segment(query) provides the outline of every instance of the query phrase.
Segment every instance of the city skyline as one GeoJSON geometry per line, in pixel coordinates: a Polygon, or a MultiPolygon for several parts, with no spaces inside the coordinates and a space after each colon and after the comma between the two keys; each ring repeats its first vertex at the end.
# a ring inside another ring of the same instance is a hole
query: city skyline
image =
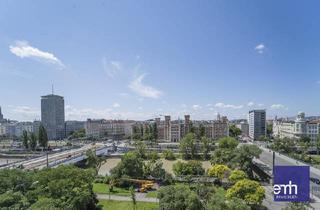
{"type": "Polygon", "coordinates": [[[214,119],[217,113],[228,116],[229,119],[246,118],[249,110],[256,109],[267,109],[267,118],[294,116],[300,111],[304,111],[307,116],[319,115],[320,100],[316,97],[320,88],[320,78],[318,56],[320,30],[316,27],[320,15],[317,10],[319,3],[315,1],[306,2],[276,1],[261,2],[249,1],[245,4],[239,2],[207,1],[200,3],[196,1],[184,2],[168,1],[159,3],[146,1],[121,3],[93,1],[86,3],[57,1],[53,3],[39,1],[34,4],[23,2],[5,1],[0,3],[0,67],[2,98],[0,103],[4,117],[28,122],[40,118],[40,96],[51,92],[51,84],[55,85],[55,93],[64,97],[66,120],[84,120],[91,118],[145,120],[162,115],[171,115],[173,119],[189,114],[195,119],[214,119]]]}

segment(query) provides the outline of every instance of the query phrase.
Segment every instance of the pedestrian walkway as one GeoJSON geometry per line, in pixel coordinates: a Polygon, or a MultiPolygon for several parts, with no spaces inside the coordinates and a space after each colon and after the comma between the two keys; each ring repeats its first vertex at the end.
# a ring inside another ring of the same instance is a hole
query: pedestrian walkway
{"type": "MultiPolygon", "coordinates": [[[[126,201],[132,201],[131,197],[129,196],[120,196],[116,195],[102,194],[97,194],[97,198],[100,199],[105,200],[109,200],[126,201]]],[[[136,201],[145,202],[150,202],[157,203],[160,201],[156,198],[148,198],[145,193],[135,193],[136,197],[136,201]]]]}

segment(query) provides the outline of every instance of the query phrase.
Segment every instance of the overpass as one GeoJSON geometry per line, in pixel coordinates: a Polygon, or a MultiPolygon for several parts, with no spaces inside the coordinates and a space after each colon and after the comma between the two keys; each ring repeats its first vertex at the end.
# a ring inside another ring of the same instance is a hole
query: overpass
{"type": "Polygon", "coordinates": [[[60,152],[52,154],[45,154],[41,156],[36,158],[28,159],[1,166],[0,165],[0,169],[7,168],[21,168],[29,170],[34,169],[41,169],[47,167],[56,167],[60,165],[73,164],[81,161],[85,159],[86,159],[86,152],[91,149],[96,151],[97,156],[98,155],[107,155],[112,148],[112,146],[105,145],[101,144],[87,144],[80,148],[60,152]]]}
{"type": "MultiPolygon", "coordinates": [[[[302,162],[289,157],[283,154],[281,154],[277,152],[275,152],[275,165],[280,166],[310,166],[310,178],[314,178],[320,180],[320,170],[314,167],[302,162]]],[[[263,170],[266,174],[272,178],[273,170],[272,164],[273,160],[273,151],[264,147],[260,145],[257,145],[262,151],[259,158],[253,160],[256,166],[263,170]]],[[[310,181],[310,197],[318,203],[316,204],[320,204],[320,183],[318,184],[312,181],[310,181]]],[[[320,206],[316,206],[319,207],[320,209],[320,206]]]]}

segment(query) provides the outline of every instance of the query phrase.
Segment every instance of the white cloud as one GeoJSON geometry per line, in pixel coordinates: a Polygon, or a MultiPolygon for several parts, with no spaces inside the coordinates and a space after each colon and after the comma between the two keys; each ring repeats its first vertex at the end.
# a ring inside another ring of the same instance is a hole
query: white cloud
{"type": "Polygon", "coordinates": [[[152,98],[156,99],[160,97],[163,93],[163,92],[153,87],[146,85],[142,83],[144,78],[146,75],[147,74],[142,74],[136,78],[129,84],[129,88],[134,92],[139,95],[143,97],[152,98]]]}
{"type": "Polygon", "coordinates": [[[209,108],[210,111],[214,111],[214,108],[212,107],[209,108]]]}
{"type": "Polygon", "coordinates": [[[120,106],[120,104],[116,102],[114,103],[113,103],[112,107],[115,108],[119,108],[120,106]]]}
{"type": "Polygon", "coordinates": [[[319,80],[315,83],[320,84],[320,80],[319,80]]]}
{"type": "Polygon", "coordinates": [[[58,65],[58,66],[63,68],[64,66],[64,64],[53,54],[48,52],[42,51],[41,50],[30,45],[29,44],[28,42],[24,41],[16,41],[14,45],[11,45],[9,46],[10,52],[17,56],[21,58],[33,58],[37,60],[46,62],[58,65]]]}
{"type": "Polygon", "coordinates": [[[243,108],[243,105],[238,105],[226,104],[219,102],[221,103],[217,103],[216,102],[215,107],[220,108],[226,108],[235,109],[239,109],[243,108]]]}
{"type": "Polygon", "coordinates": [[[142,112],[142,107],[138,107],[139,111],[116,111],[111,108],[104,108],[100,109],[94,108],[78,108],[68,105],[65,107],[66,113],[66,119],[69,120],[85,120],[89,118],[94,119],[127,119],[140,120],[144,120],[150,118],[154,115],[154,113],[142,112]]]}
{"type": "Polygon", "coordinates": [[[269,107],[274,110],[279,109],[286,109],[286,107],[284,105],[280,104],[273,104],[269,107]]]}
{"type": "Polygon", "coordinates": [[[259,106],[257,107],[261,107],[265,105],[261,103],[257,105],[259,106]]]}
{"type": "Polygon", "coordinates": [[[102,63],[105,73],[106,71],[107,76],[111,78],[114,78],[116,74],[120,71],[121,71],[122,67],[121,63],[118,61],[112,61],[114,60],[108,61],[105,57],[102,59],[102,63]]]}
{"type": "Polygon", "coordinates": [[[38,108],[26,106],[21,106],[9,105],[8,104],[6,113],[9,118],[12,118],[16,120],[23,121],[31,121],[35,119],[39,119],[40,117],[40,111],[38,108]]]}
{"type": "Polygon", "coordinates": [[[144,108],[140,106],[139,105],[138,109],[141,110],[144,108]]]}
{"type": "Polygon", "coordinates": [[[247,105],[248,106],[250,107],[254,105],[254,102],[250,101],[252,102],[248,102],[247,105]]]}
{"type": "Polygon", "coordinates": [[[266,49],[265,45],[261,43],[262,44],[257,45],[254,49],[259,53],[262,54],[265,50],[266,49]]]}
{"type": "Polygon", "coordinates": [[[211,107],[213,105],[209,103],[210,104],[205,105],[208,107],[211,107]]]}
{"type": "Polygon", "coordinates": [[[202,108],[200,105],[195,104],[195,105],[192,106],[193,110],[197,111],[198,110],[202,108]]]}

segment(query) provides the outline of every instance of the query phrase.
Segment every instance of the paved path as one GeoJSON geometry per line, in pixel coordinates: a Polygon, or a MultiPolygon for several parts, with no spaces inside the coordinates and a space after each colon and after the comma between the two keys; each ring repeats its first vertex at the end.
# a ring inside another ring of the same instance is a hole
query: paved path
{"type": "MultiPolygon", "coordinates": [[[[285,155],[275,152],[275,165],[281,165],[302,166],[306,166],[307,164],[289,157],[285,155]]],[[[317,183],[310,182],[310,197],[312,201],[311,205],[316,209],[320,209],[320,185],[315,184],[317,183]]],[[[262,149],[262,152],[259,158],[259,160],[268,166],[270,171],[267,171],[272,174],[272,150],[265,148],[261,146],[257,145],[258,146],[262,149]]],[[[320,179],[320,170],[309,165],[310,167],[310,176],[314,178],[320,179]]],[[[270,190],[266,189],[267,194],[265,200],[268,201],[273,200],[273,191],[271,186],[270,185],[270,190]]],[[[277,202],[272,202],[275,203],[279,203],[277,202]]],[[[274,208],[269,208],[272,209],[274,208]]]]}
{"type": "MultiPolygon", "coordinates": [[[[110,200],[127,201],[132,201],[131,197],[129,196],[121,196],[115,195],[101,194],[97,194],[97,197],[98,199],[107,200],[111,199],[110,200]]],[[[160,201],[156,198],[148,198],[145,193],[136,193],[136,201],[145,202],[150,202],[157,203],[160,201]]]]}

